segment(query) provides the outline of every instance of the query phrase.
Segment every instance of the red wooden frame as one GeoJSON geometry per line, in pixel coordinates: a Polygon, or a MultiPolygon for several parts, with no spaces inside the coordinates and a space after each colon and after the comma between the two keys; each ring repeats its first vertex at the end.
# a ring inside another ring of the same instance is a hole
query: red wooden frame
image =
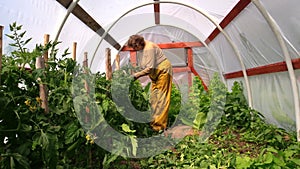
{"type": "MultiPolygon", "coordinates": [[[[186,67],[175,67],[173,68],[173,72],[191,72],[193,73],[200,78],[201,78],[194,68],[192,60],[192,50],[190,50],[190,48],[195,47],[200,47],[205,46],[200,42],[178,42],[176,43],[158,44],[160,48],[164,49],[177,48],[187,48],[188,52],[188,66],[186,67]]],[[[261,75],[261,74],[274,73],[278,72],[287,71],[287,67],[285,62],[279,62],[277,63],[271,64],[254,68],[247,69],[246,71],[248,76],[261,75]]],[[[219,25],[222,27],[220,28],[225,28],[239,13],[251,3],[251,0],[240,0],[222,21],[219,25]]],[[[224,75],[225,79],[230,79],[234,78],[243,77],[243,75],[242,71],[235,71],[237,72],[228,73],[224,75]]],[[[209,36],[205,41],[207,44],[211,42],[220,32],[220,31],[217,27],[209,36]]],[[[159,22],[159,4],[154,4],[155,19],[155,23],[158,24],[159,22]]],[[[300,69],[300,58],[298,59],[293,59],[292,62],[294,69],[300,69]]],[[[133,49],[127,47],[123,47],[121,51],[133,51],[133,49]]],[[[134,64],[135,62],[136,64],[136,60],[131,54],[131,58],[134,64]]],[[[155,0],[153,1],[157,1],[159,0],[155,0]]]]}
{"type": "MultiPolygon", "coordinates": [[[[251,3],[251,0],[240,0],[227,15],[221,22],[219,25],[222,27],[220,28],[225,28],[241,11],[249,4],[251,3]]],[[[215,28],[215,29],[205,41],[207,44],[213,40],[220,32],[221,31],[217,28],[215,28]]]]}
{"type": "MultiPolygon", "coordinates": [[[[204,46],[200,41],[197,41],[193,42],[179,42],[171,43],[157,44],[161,49],[165,49],[178,48],[185,48],[198,47],[202,47],[204,46]]],[[[123,51],[133,51],[135,50],[126,46],[125,46],[120,50],[123,51]]]]}
{"type": "MultiPolygon", "coordinates": [[[[248,76],[252,76],[264,74],[280,72],[286,71],[288,70],[286,64],[285,60],[284,62],[279,62],[267,65],[257,67],[248,69],[246,71],[248,76]]],[[[224,75],[225,79],[229,79],[243,77],[243,75],[242,71],[235,71],[237,72],[228,73],[224,75]]],[[[298,59],[293,59],[292,62],[294,69],[300,69],[300,58],[296,58],[298,59]]]]}
{"type": "MultiPolygon", "coordinates": [[[[192,47],[202,47],[203,45],[202,43],[197,41],[198,42],[184,42],[172,43],[158,44],[158,46],[162,49],[181,48],[185,48],[187,51],[187,66],[185,67],[173,67],[173,71],[174,73],[183,72],[187,72],[188,74],[188,83],[190,87],[192,84],[192,73],[200,79],[206,91],[208,89],[207,86],[202,79],[195,69],[194,67],[193,60],[193,54],[192,47]]],[[[121,51],[130,51],[130,61],[134,67],[135,65],[136,67],[136,52],[134,49],[124,46],[121,51]]]]}
{"type": "Polygon", "coordinates": [[[132,66],[136,66],[137,64],[136,56],[136,52],[134,51],[130,51],[130,61],[132,65],[132,66]]]}

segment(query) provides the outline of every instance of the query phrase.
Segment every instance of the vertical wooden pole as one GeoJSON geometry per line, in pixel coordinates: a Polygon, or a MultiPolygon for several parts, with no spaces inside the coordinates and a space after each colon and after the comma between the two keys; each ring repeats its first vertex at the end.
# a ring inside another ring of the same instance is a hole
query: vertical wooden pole
{"type": "MultiPolygon", "coordinates": [[[[84,72],[85,74],[89,74],[88,69],[88,52],[84,52],[84,57],[83,64],[84,72]]],[[[89,116],[90,112],[89,104],[88,102],[85,108],[86,113],[85,118],[85,123],[89,123],[90,121],[90,114],[89,116]]],[[[87,97],[89,97],[90,89],[86,78],[84,81],[84,83],[86,91],[87,97]]],[[[90,159],[92,159],[92,152],[90,148],[88,155],[89,153],[89,159],[90,167],[92,162],[90,159]]],[[[76,54],[74,59],[74,56],[73,59],[76,60],[76,54]]],[[[74,48],[74,43],[73,45],[73,50],[74,48]]],[[[76,43],[75,45],[75,50],[76,48],[76,43]]]]}
{"type": "Polygon", "coordinates": [[[0,27],[0,86],[1,84],[1,79],[2,65],[2,55],[3,41],[3,28],[5,27],[1,26],[0,27]]]}
{"type": "MultiPolygon", "coordinates": [[[[39,84],[39,91],[40,97],[42,101],[42,103],[41,107],[44,109],[45,113],[49,113],[48,100],[48,93],[46,85],[41,81],[41,78],[36,79],[38,80],[39,84]]],[[[36,62],[36,69],[41,69],[45,68],[45,65],[44,58],[40,57],[37,57],[36,62]]]]}
{"type": "MultiPolygon", "coordinates": [[[[137,65],[137,55],[136,51],[130,51],[130,62],[133,67],[136,67],[137,65]]],[[[134,74],[134,72],[132,69],[131,74],[134,74]]]]}
{"type": "Polygon", "coordinates": [[[187,53],[188,57],[187,55],[188,59],[187,57],[188,65],[189,69],[190,67],[191,73],[189,73],[189,78],[193,79],[191,78],[191,74],[192,72],[195,76],[199,77],[199,78],[201,82],[204,87],[205,90],[209,90],[208,89],[206,85],[203,80],[197,72],[194,67],[193,58],[193,53],[192,48],[187,48],[187,53]]]}
{"type": "Polygon", "coordinates": [[[136,51],[130,51],[130,61],[133,67],[134,65],[134,68],[137,64],[136,53],[136,51]]]}
{"type": "Polygon", "coordinates": [[[77,43],[75,42],[73,42],[72,54],[72,58],[75,62],[76,60],[76,53],[77,43]]]}
{"type": "MultiPolygon", "coordinates": [[[[84,58],[83,63],[84,73],[86,74],[90,73],[88,71],[88,53],[86,52],[84,52],[84,58]]],[[[89,94],[90,90],[87,80],[85,78],[84,83],[84,84],[87,96],[89,94]]],[[[85,117],[85,122],[88,123],[89,121],[89,117],[87,114],[85,117]]],[[[86,107],[86,113],[89,114],[90,112],[90,110],[87,104],[86,107]]]]}
{"type": "MultiPolygon", "coordinates": [[[[192,66],[193,68],[193,64],[192,49],[191,48],[187,48],[187,64],[191,71],[192,66]]],[[[190,70],[188,73],[188,84],[190,88],[192,85],[192,73],[190,70]]]]}
{"type": "Polygon", "coordinates": [[[83,66],[87,68],[88,66],[88,53],[86,52],[84,52],[84,55],[83,66]]]}
{"type": "Polygon", "coordinates": [[[119,70],[120,68],[120,55],[118,53],[116,56],[115,62],[116,60],[116,68],[114,69],[119,70]]]}
{"type": "MultiPolygon", "coordinates": [[[[83,62],[84,72],[86,74],[88,74],[88,52],[84,52],[84,58],[83,62]]],[[[85,81],[85,88],[88,94],[90,91],[87,81],[85,81]]]]}
{"type": "MultiPolygon", "coordinates": [[[[44,46],[45,46],[49,43],[49,39],[50,35],[49,34],[45,34],[44,37],[44,46]]],[[[44,62],[48,62],[48,49],[47,51],[45,51],[44,55],[43,53],[44,62]]],[[[47,64],[44,65],[47,67],[47,64]]]]}
{"type": "Polygon", "coordinates": [[[106,48],[106,80],[111,80],[112,78],[112,73],[111,58],[111,50],[110,48],[106,48]]]}

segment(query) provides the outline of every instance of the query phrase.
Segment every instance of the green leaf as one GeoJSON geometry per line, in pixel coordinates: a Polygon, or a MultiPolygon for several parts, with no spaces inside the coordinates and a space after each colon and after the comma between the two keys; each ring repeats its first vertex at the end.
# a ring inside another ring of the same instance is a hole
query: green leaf
{"type": "Polygon", "coordinates": [[[66,130],[67,128],[65,135],[65,144],[69,144],[72,143],[80,137],[81,137],[82,133],[82,129],[79,129],[79,128],[75,122],[71,122],[70,124],[66,125],[66,130]]]}
{"type": "Polygon", "coordinates": [[[272,153],[268,152],[264,155],[264,162],[265,164],[269,164],[272,163],[274,155],[272,153]]]}
{"type": "Polygon", "coordinates": [[[127,124],[123,123],[122,126],[121,126],[123,131],[129,133],[133,133],[137,131],[135,130],[131,130],[129,126],[127,124]]]}
{"type": "Polygon", "coordinates": [[[198,129],[202,128],[205,123],[206,123],[207,119],[207,115],[204,113],[202,112],[201,112],[197,113],[197,114],[194,121],[193,122],[193,127],[197,129],[198,129]]]}
{"type": "Polygon", "coordinates": [[[13,35],[5,34],[5,35],[11,39],[14,39],[14,36],[13,35]]]}
{"type": "Polygon", "coordinates": [[[284,167],[286,164],[283,159],[282,159],[279,157],[273,156],[274,163],[278,165],[279,166],[284,167]]]}
{"type": "Polygon", "coordinates": [[[32,40],[32,38],[27,39],[24,43],[24,45],[28,43],[28,42],[32,40]]]}
{"type": "Polygon", "coordinates": [[[267,151],[275,153],[278,153],[278,149],[277,151],[274,147],[269,147],[268,146],[267,151]]]}
{"type": "Polygon", "coordinates": [[[276,138],[278,142],[282,143],[282,136],[280,135],[275,135],[275,139],[276,138]]]}
{"type": "Polygon", "coordinates": [[[290,159],[288,160],[293,162],[300,167],[300,159],[292,158],[294,159],[290,159]]]}
{"type": "MultiPolygon", "coordinates": [[[[21,30],[22,29],[22,25],[17,26],[15,25],[16,26],[16,30],[21,30]]],[[[21,37],[22,37],[22,36],[21,35],[21,37]]]]}
{"type": "Polygon", "coordinates": [[[10,168],[13,169],[15,168],[15,164],[14,159],[11,155],[10,160],[10,168]]]}
{"type": "Polygon", "coordinates": [[[26,157],[21,155],[17,153],[15,153],[14,157],[18,163],[19,163],[22,168],[26,169],[30,169],[30,166],[28,162],[29,162],[27,158],[26,157]]]}
{"type": "Polygon", "coordinates": [[[25,124],[21,124],[21,129],[26,132],[28,132],[32,130],[32,126],[30,125],[25,124]]]}
{"type": "Polygon", "coordinates": [[[77,141],[72,144],[72,145],[68,147],[66,151],[70,151],[76,148],[77,146],[78,148],[81,142],[78,140],[77,141]]]}
{"type": "Polygon", "coordinates": [[[131,140],[132,148],[132,152],[133,156],[136,156],[138,145],[137,141],[136,136],[129,136],[130,140],[131,140]]]}
{"type": "Polygon", "coordinates": [[[251,158],[247,156],[243,157],[237,156],[236,159],[236,168],[243,169],[250,167],[252,163],[251,158]]]}
{"type": "Polygon", "coordinates": [[[296,151],[292,150],[287,150],[283,152],[285,157],[286,158],[290,158],[292,156],[294,156],[292,155],[296,153],[296,151]]]}

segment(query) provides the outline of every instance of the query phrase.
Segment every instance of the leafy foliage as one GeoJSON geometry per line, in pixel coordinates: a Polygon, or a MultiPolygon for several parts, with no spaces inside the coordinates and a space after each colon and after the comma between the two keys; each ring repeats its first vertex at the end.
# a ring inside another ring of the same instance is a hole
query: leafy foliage
{"type": "MultiPolygon", "coordinates": [[[[186,104],[201,107],[195,112],[194,121],[187,123],[199,129],[204,126],[207,121],[207,112],[215,112],[209,111],[212,100],[211,93],[215,91],[220,94],[215,96],[216,101],[220,100],[219,104],[214,105],[223,106],[224,113],[217,126],[212,134],[207,141],[203,142],[201,136],[190,136],[186,137],[178,144],[173,148],[166,152],[141,161],[141,166],[147,168],[237,168],[250,168],[254,169],[263,168],[300,168],[299,160],[300,154],[300,144],[296,140],[296,133],[289,133],[284,130],[272,125],[266,123],[263,116],[258,112],[248,107],[246,100],[243,94],[243,89],[241,84],[237,82],[234,83],[231,92],[225,92],[226,100],[224,104],[224,87],[218,78],[214,77],[208,91],[203,90],[199,85],[202,83],[195,83],[198,79],[194,80],[190,101],[186,104]],[[205,112],[203,117],[198,118],[197,113],[205,112]],[[199,100],[204,101],[201,106],[199,100]]],[[[218,109],[212,109],[218,112],[218,109]]],[[[189,110],[193,110],[188,106],[189,110]]]]}

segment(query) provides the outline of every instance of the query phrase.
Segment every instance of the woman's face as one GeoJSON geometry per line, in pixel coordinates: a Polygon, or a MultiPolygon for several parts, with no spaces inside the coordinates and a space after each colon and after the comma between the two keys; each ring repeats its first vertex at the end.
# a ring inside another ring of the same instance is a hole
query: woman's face
{"type": "Polygon", "coordinates": [[[138,46],[134,46],[133,49],[137,51],[142,50],[144,48],[140,45],[136,45],[138,46]]]}

